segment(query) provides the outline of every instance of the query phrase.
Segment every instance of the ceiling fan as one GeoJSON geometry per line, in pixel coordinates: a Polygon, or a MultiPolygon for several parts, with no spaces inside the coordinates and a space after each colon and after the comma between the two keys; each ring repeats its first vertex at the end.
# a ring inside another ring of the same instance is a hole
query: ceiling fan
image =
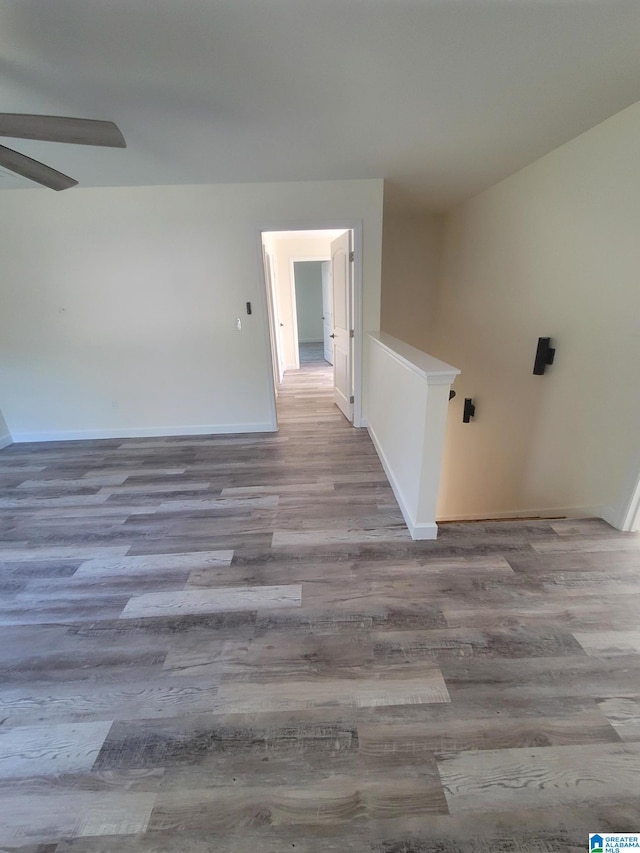
{"type": "MultiPolygon", "coordinates": [[[[67,117],[24,114],[0,113],[0,137],[6,137],[87,145],[126,148],[126,143],[119,129],[113,122],[67,117]]],[[[75,186],[78,181],[36,160],[4,146],[0,145],[0,166],[49,188],[56,190],[62,190],[75,186]]]]}

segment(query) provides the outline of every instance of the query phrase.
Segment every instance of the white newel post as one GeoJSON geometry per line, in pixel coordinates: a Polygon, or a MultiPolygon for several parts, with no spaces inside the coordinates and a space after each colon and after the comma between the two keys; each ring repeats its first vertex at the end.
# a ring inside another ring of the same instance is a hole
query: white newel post
{"type": "Polygon", "coordinates": [[[459,370],[385,333],[377,332],[368,334],[369,360],[368,383],[368,429],[413,539],[433,539],[438,536],[435,516],[442,460],[450,387],[459,370]]]}

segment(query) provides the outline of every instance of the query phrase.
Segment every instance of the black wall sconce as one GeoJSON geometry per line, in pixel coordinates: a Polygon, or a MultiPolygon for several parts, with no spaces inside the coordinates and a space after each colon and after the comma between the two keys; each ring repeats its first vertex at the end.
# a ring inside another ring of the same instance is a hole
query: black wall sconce
{"type": "Polygon", "coordinates": [[[551,339],[548,337],[539,337],[538,342],[533,371],[533,375],[543,375],[547,365],[553,365],[556,350],[550,346],[551,339]]]}
{"type": "Polygon", "coordinates": [[[451,401],[456,395],[456,391],[452,389],[450,389],[449,394],[449,401],[451,401]]]}
{"type": "Polygon", "coordinates": [[[472,398],[465,398],[464,404],[463,417],[463,423],[469,423],[471,418],[475,416],[475,406],[472,401],[472,398]]]}

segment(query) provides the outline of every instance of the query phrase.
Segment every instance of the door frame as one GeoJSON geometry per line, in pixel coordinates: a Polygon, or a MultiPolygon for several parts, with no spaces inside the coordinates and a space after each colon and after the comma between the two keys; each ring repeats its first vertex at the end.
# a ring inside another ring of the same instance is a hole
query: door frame
{"type": "Polygon", "coordinates": [[[638,531],[640,527],[640,469],[635,479],[635,487],[632,488],[631,495],[625,503],[621,519],[620,530],[628,532],[638,531]]]}
{"type": "Polygon", "coordinates": [[[353,265],[354,249],[353,232],[345,231],[331,241],[330,275],[332,288],[334,377],[333,388],[333,400],[335,404],[349,422],[354,423],[354,348],[353,331],[356,323],[353,316],[354,298],[354,276],[353,265]]]}
{"type": "Polygon", "coordinates": [[[306,262],[321,262],[329,260],[331,258],[316,256],[303,257],[295,257],[290,258],[290,275],[291,295],[294,345],[295,353],[295,369],[300,369],[299,352],[299,346],[298,323],[296,293],[295,270],[295,263],[306,262]]]}
{"type": "MultiPolygon", "coordinates": [[[[255,243],[258,262],[258,278],[261,283],[260,289],[264,322],[264,337],[268,351],[270,365],[271,363],[271,351],[270,332],[267,308],[267,287],[262,260],[263,232],[286,231],[351,230],[353,234],[354,263],[353,268],[353,320],[354,328],[353,371],[354,394],[353,427],[364,428],[363,411],[363,362],[364,352],[363,303],[363,273],[362,269],[363,221],[358,219],[350,220],[328,220],[308,220],[264,222],[255,226],[255,243]]],[[[268,377],[272,415],[272,423],[274,431],[278,429],[276,402],[276,392],[273,371],[269,368],[268,377]]]]}
{"type": "Polygon", "coordinates": [[[333,368],[335,360],[331,336],[333,323],[333,283],[331,279],[331,260],[321,262],[321,281],[323,312],[322,318],[323,330],[323,352],[324,358],[333,368]],[[325,305],[328,305],[330,326],[328,325],[325,316],[325,305]],[[331,353],[330,359],[326,356],[329,351],[331,353]],[[327,335],[327,329],[331,329],[327,335]]]}
{"type": "Polygon", "coordinates": [[[268,323],[269,328],[276,393],[279,385],[282,381],[284,373],[284,355],[281,337],[279,333],[280,317],[277,296],[277,284],[274,274],[273,259],[267,247],[263,245],[263,260],[267,295],[268,323]]]}

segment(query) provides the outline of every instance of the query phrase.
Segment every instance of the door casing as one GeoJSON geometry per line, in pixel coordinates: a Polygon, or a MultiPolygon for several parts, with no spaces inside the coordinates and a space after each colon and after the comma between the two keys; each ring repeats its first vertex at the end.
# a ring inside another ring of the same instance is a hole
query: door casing
{"type": "Polygon", "coordinates": [[[333,365],[333,350],[331,337],[333,320],[333,296],[330,273],[330,261],[323,262],[321,273],[322,277],[323,323],[323,340],[324,358],[329,364],[333,365]]]}
{"type": "Polygon", "coordinates": [[[330,272],[333,301],[333,329],[334,379],[333,396],[334,402],[349,421],[353,424],[354,400],[353,342],[352,333],[354,329],[353,306],[353,267],[352,254],[353,234],[351,230],[347,230],[331,242],[331,253],[330,272]]]}

